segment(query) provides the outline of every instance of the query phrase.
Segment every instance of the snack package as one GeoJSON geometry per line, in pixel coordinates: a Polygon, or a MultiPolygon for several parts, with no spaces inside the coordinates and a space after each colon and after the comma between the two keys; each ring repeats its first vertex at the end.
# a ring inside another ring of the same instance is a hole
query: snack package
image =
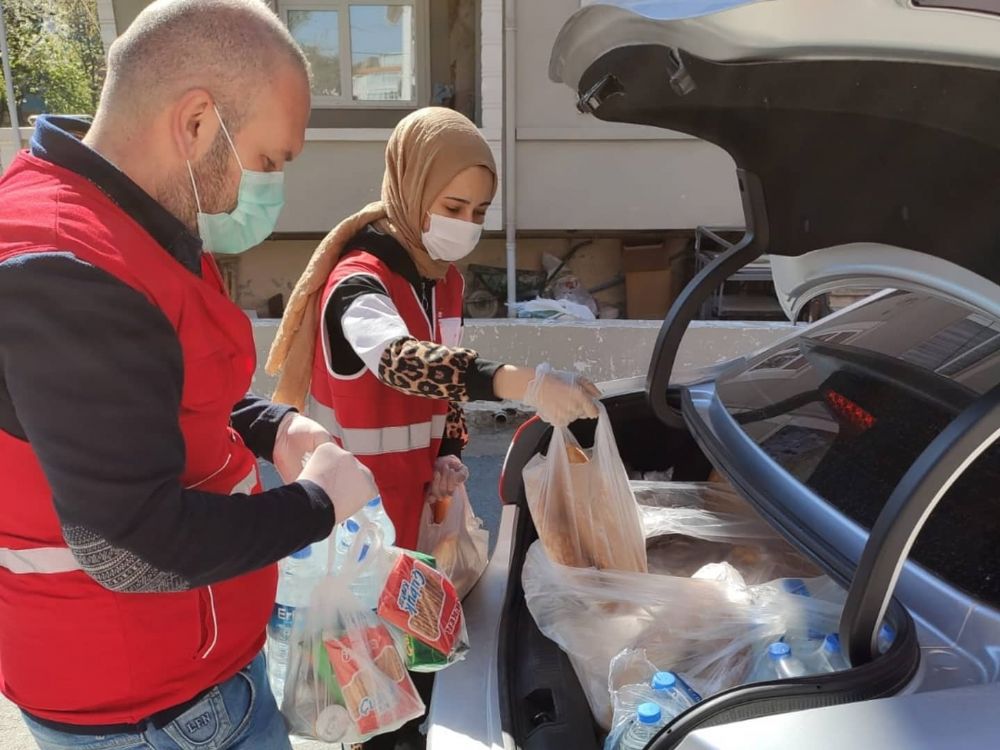
{"type": "Polygon", "coordinates": [[[324,636],[323,643],[339,684],[348,716],[362,736],[373,736],[398,726],[412,718],[408,713],[412,704],[420,700],[397,651],[391,635],[384,626],[380,624],[365,628],[363,632],[352,632],[339,637],[331,633],[324,636]],[[387,680],[397,687],[394,691],[383,690],[383,684],[387,680]]]}
{"type": "Polygon", "coordinates": [[[454,585],[439,571],[410,555],[400,554],[388,574],[379,599],[377,611],[380,618],[439,654],[450,663],[460,659],[468,649],[468,639],[461,603],[454,585]]]}
{"type": "MultiPolygon", "coordinates": [[[[411,680],[387,626],[356,595],[352,587],[360,578],[378,573],[378,565],[391,558],[381,546],[380,535],[376,529],[369,555],[351,554],[338,573],[327,575],[317,584],[306,607],[295,609],[289,664],[281,706],[291,732],[297,735],[326,742],[362,743],[376,735],[391,732],[424,713],[424,706],[411,680]]],[[[359,542],[351,552],[359,553],[363,547],[359,542]]]]}
{"type": "MultiPolygon", "coordinates": [[[[445,668],[452,663],[446,656],[426,645],[413,636],[405,633],[397,628],[389,626],[407,670],[420,673],[435,672],[445,668]]],[[[406,554],[422,562],[432,568],[437,569],[436,561],[434,557],[423,553],[409,550],[403,550],[406,554]]]]}

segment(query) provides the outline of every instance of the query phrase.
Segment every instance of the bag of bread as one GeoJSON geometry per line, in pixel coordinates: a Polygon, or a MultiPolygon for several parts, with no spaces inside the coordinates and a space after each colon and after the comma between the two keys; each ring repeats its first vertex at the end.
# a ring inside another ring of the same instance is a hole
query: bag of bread
{"type": "Polygon", "coordinates": [[[359,601],[356,582],[364,576],[378,575],[386,555],[377,529],[373,527],[368,541],[356,543],[340,571],[326,575],[314,589],[307,607],[295,609],[289,663],[281,709],[293,734],[325,742],[362,743],[377,735],[391,732],[424,713],[424,706],[407,671],[388,626],[377,617],[371,606],[359,601]]]}
{"type": "Polygon", "coordinates": [[[419,551],[434,557],[437,569],[444,573],[453,583],[461,600],[469,593],[484,571],[488,561],[488,531],[483,528],[482,521],[474,515],[464,483],[447,499],[429,498],[423,509],[417,547],[419,551]]]}
{"type": "Polygon", "coordinates": [[[638,507],[621,459],[606,410],[601,404],[593,448],[584,451],[568,428],[555,427],[547,454],[535,456],[522,471],[529,509],[543,547],[552,561],[565,566],[645,573],[647,569],[645,540],[638,507]]]}

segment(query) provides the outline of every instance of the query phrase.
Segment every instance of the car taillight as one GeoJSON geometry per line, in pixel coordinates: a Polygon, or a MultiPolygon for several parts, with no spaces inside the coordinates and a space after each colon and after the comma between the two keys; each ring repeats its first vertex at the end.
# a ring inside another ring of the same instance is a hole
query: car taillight
{"type": "Polygon", "coordinates": [[[872,414],[852,400],[837,391],[829,390],[824,393],[827,403],[839,418],[859,431],[866,431],[874,426],[877,420],[872,414]]]}

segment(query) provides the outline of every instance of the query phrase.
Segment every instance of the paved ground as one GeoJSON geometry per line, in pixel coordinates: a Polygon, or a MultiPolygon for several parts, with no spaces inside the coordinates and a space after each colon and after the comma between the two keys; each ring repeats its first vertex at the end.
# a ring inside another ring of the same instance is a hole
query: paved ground
{"type": "MultiPolygon", "coordinates": [[[[514,428],[509,424],[494,427],[491,411],[471,421],[472,441],[464,459],[470,470],[469,495],[477,514],[490,531],[491,551],[494,544],[500,516],[500,506],[497,490],[501,464],[514,428]]],[[[0,750],[38,750],[25,728],[18,710],[0,696],[0,750]]],[[[335,746],[312,742],[296,742],[296,750],[327,750],[335,746]]],[[[265,466],[265,475],[273,482],[276,478],[272,468],[265,466]]]]}

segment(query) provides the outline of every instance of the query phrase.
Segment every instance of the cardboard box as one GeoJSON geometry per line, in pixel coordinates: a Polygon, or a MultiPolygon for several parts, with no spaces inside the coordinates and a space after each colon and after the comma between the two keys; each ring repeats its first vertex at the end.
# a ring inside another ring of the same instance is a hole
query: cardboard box
{"type": "Polygon", "coordinates": [[[662,320],[679,293],[685,281],[686,262],[690,251],[690,240],[685,237],[676,237],[654,245],[624,246],[622,252],[622,267],[625,275],[627,316],[631,319],[648,320],[662,320]]]}

